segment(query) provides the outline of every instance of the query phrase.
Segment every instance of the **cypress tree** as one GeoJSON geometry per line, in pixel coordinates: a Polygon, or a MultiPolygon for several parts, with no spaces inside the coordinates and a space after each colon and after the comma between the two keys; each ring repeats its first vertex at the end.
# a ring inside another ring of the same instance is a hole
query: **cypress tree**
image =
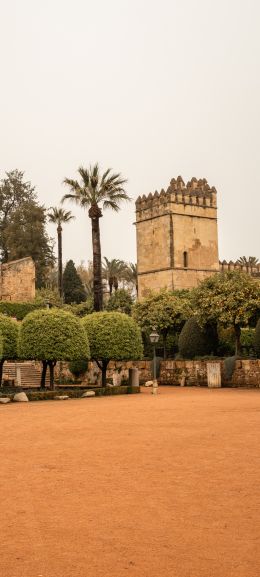
{"type": "Polygon", "coordinates": [[[192,359],[196,356],[201,356],[206,355],[208,351],[207,342],[206,344],[205,334],[196,321],[195,316],[187,320],[180,334],[178,343],[179,351],[180,355],[184,358],[192,359]]]}
{"type": "Polygon", "coordinates": [[[64,300],[66,304],[86,302],[86,292],[83,285],[81,278],[78,274],[73,261],[69,260],[66,265],[63,276],[63,286],[64,300]]]}

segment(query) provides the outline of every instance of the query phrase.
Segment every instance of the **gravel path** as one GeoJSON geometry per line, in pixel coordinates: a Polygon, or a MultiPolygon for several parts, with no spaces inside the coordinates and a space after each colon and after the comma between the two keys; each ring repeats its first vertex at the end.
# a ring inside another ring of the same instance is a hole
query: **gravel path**
{"type": "Polygon", "coordinates": [[[0,523],[0,577],[260,577],[260,390],[212,390],[196,388],[176,388],[164,387],[156,398],[147,389],[140,395],[20,404],[0,406],[0,452],[1,456],[0,479],[1,492],[0,523]]]}

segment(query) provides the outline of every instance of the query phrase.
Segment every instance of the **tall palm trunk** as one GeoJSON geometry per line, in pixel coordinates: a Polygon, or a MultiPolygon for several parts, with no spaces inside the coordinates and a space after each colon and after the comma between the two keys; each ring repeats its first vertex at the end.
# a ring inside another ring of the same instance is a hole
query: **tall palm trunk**
{"type": "Polygon", "coordinates": [[[113,277],[109,277],[109,292],[110,296],[112,295],[113,285],[113,277]]]}
{"type": "Polygon", "coordinates": [[[97,204],[93,204],[89,210],[89,217],[91,218],[92,228],[92,235],[93,257],[93,275],[94,297],[94,310],[98,312],[98,311],[102,311],[103,307],[102,272],[101,257],[100,229],[99,224],[99,219],[102,215],[101,211],[97,204]]]}
{"type": "Polygon", "coordinates": [[[58,239],[58,288],[60,297],[62,298],[63,294],[63,287],[62,268],[62,228],[60,224],[57,229],[58,239]]]}

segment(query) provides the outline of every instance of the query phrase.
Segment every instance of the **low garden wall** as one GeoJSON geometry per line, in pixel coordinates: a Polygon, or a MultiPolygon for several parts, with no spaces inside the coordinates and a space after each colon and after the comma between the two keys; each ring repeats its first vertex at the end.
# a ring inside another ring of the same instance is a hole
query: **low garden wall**
{"type": "MultiPolygon", "coordinates": [[[[191,361],[185,360],[161,360],[158,379],[160,385],[175,385],[200,386],[207,386],[207,363],[210,361],[202,360],[195,360],[191,361]]],[[[221,376],[222,386],[253,388],[260,388],[260,360],[250,359],[236,360],[234,370],[231,378],[227,378],[225,371],[224,360],[214,361],[220,363],[221,367],[221,376]]],[[[112,379],[114,373],[119,370],[122,378],[122,383],[127,382],[129,368],[138,368],[140,373],[140,385],[152,379],[152,362],[147,360],[132,362],[110,362],[107,373],[108,378],[112,379]]],[[[91,386],[100,386],[101,374],[95,363],[89,363],[89,369],[82,379],[82,385],[91,386]]],[[[56,380],[60,377],[70,380],[72,377],[65,363],[58,363],[56,371],[56,380]]]]}
{"type": "MultiPolygon", "coordinates": [[[[185,385],[207,386],[207,363],[210,361],[201,361],[167,360],[161,362],[160,373],[160,383],[163,384],[180,385],[181,383],[185,383],[185,385]]],[[[240,360],[236,360],[234,370],[231,378],[227,378],[225,371],[224,360],[214,361],[219,363],[221,367],[221,378],[222,386],[253,388],[260,388],[260,360],[248,359],[242,359],[240,360]]]]}

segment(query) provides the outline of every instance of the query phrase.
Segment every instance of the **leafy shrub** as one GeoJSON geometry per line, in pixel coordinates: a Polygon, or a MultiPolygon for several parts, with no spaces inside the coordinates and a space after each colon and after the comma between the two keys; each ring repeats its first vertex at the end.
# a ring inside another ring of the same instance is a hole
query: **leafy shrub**
{"type": "MultiPolygon", "coordinates": [[[[55,391],[43,391],[39,390],[35,391],[26,391],[27,396],[30,401],[36,401],[53,400],[58,395],[66,395],[70,398],[81,398],[85,388],[78,388],[74,387],[70,389],[68,388],[63,389],[61,388],[55,391]]],[[[116,387],[103,387],[95,388],[95,397],[127,394],[131,394],[140,393],[140,387],[136,386],[120,386],[116,387]]],[[[14,396],[10,393],[10,397],[14,396]]],[[[84,399],[84,404],[86,401],[84,399]]]]}
{"type": "Polygon", "coordinates": [[[254,349],[255,329],[251,328],[242,328],[241,331],[241,349],[245,351],[247,355],[250,355],[254,349]]]}
{"type": "Polygon", "coordinates": [[[54,289],[54,290],[46,288],[41,288],[36,291],[36,295],[34,301],[35,304],[45,308],[47,303],[49,303],[53,306],[61,306],[62,304],[62,300],[59,294],[59,293],[58,289],[54,289]]]}
{"type": "Polygon", "coordinates": [[[72,305],[67,304],[63,305],[63,309],[74,314],[76,316],[80,317],[84,317],[85,315],[90,314],[94,311],[94,304],[93,297],[88,297],[86,301],[78,304],[70,304],[72,305]]]}
{"type": "Polygon", "coordinates": [[[256,326],[255,331],[255,333],[253,343],[254,349],[256,353],[258,359],[259,357],[260,359],[260,319],[259,319],[256,326]]]}
{"type": "Polygon", "coordinates": [[[218,350],[218,355],[223,357],[228,356],[233,356],[235,352],[235,343],[236,339],[235,334],[233,327],[224,327],[220,325],[218,328],[219,343],[218,350]]]}
{"type": "Polygon", "coordinates": [[[72,374],[77,378],[83,374],[88,370],[88,360],[84,359],[80,359],[82,360],[75,360],[70,362],[69,365],[69,369],[72,374]]]}
{"type": "Polygon", "coordinates": [[[205,335],[203,331],[198,324],[195,317],[191,317],[191,318],[187,320],[180,334],[178,343],[180,356],[188,359],[192,359],[196,356],[201,356],[206,355],[208,351],[208,347],[206,342],[205,335]]]}
{"type": "Polygon", "coordinates": [[[32,302],[22,302],[0,301],[0,313],[1,313],[10,317],[14,317],[18,320],[22,320],[26,315],[35,310],[42,308],[43,305],[38,303],[32,302]]]}
{"type": "Polygon", "coordinates": [[[111,295],[106,305],[106,310],[109,311],[117,311],[130,315],[131,313],[132,308],[133,304],[133,299],[129,292],[127,290],[123,289],[118,289],[118,290],[111,294],[111,295]]]}

